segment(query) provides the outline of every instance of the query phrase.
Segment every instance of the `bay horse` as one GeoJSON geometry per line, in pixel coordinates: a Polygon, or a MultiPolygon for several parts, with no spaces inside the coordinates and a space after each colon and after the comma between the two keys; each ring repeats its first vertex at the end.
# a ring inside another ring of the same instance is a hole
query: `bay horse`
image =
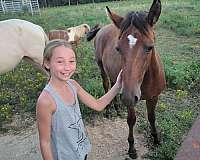
{"type": "Polygon", "coordinates": [[[151,133],[155,143],[158,145],[159,141],[155,124],[155,108],[160,94],[164,89],[166,85],[165,77],[163,67],[159,55],[155,49],[155,41],[154,26],[158,20],[161,12],[161,4],[160,0],[154,0],[150,8],[149,12],[130,12],[124,17],[122,17],[113,12],[107,7],[107,12],[109,17],[113,23],[103,27],[97,32],[94,43],[96,54],[96,61],[100,68],[103,81],[103,85],[106,92],[108,91],[110,79],[111,85],[115,83],[117,76],[121,69],[124,71],[122,72],[123,88],[121,98],[123,104],[127,106],[128,112],[127,121],[129,128],[129,133],[128,138],[129,148],[128,153],[130,158],[137,159],[137,154],[134,145],[133,127],[135,126],[136,118],[134,107],[139,100],[146,100],[148,119],[150,123],[151,133]]]}
{"type": "Polygon", "coordinates": [[[16,67],[17,63],[18,65],[22,59],[24,59],[35,65],[45,73],[48,75],[48,74],[42,66],[43,62],[43,53],[45,46],[48,41],[48,39],[42,27],[40,26],[24,20],[16,19],[10,19],[8,20],[0,21],[0,53],[0,74],[6,73],[16,67]]]}
{"type": "Polygon", "coordinates": [[[62,30],[51,30],[47,33],[46,33],[48,38],[50,39],[48,40],[58,39],[62,39],[68,41],[69,40],[69,36],[67,32],[68,31],[62,30]]]}

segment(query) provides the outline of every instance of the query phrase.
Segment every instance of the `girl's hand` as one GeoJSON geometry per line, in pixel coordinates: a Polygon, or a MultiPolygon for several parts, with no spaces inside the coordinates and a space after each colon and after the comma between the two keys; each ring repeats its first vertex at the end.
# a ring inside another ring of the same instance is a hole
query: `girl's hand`
{"type": "Polygon", "coordinates": [[[122,74],[123,70],[121,70],[118,75],[116,82],[117,86],[118,84],[119,89],[123,88],[122,74]]]}

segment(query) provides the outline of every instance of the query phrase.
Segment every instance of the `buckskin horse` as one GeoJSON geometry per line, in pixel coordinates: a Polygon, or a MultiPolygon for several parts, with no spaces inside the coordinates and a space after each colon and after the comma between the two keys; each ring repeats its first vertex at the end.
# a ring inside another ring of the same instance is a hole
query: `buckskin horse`
{"type": "MultiPolygon", "coordinates": [[[[96,54],[96,61],[100,68],[103,81],[103,85],[106,92],[108,91],[110,79],[111,85],[115,83],[117,76],[121,69],[123,69],[122,75],[123,79],[123,88],[121,98],[124,105],[127,106],[128,110],[127,122],[129,127],[129,133],[128,138],[129,148],[128,152],[130,157],[135,159],[137,156],[136,150],[134,146],[133,128],[136,121],[136,117],[134,107],[139,100],[146,100],[148,119],[150,123],[151,133],[155,143],[158,145],[159,141],[155,124],[155,109],[158,99],[159,94],[164,90],[166,84],[164,72],[159,55],[155,49],[155,36],[153,28],[159,18],[161,11],[161,4],[160,0],[154,0],[150,8],[149,12],[130,12],[124,17],[122,17],[113,12],[107,7],[107,12],[109,17],[113,23],[103,27],[97,32],[94,43],[96,54]]],[[[93,37],[96,35],[90,33],[93,37]]]]}
{"type": "Polygon", "coordinates": [[[42,27],[40,26],[24,20],[16,19],[10,19],[8,20],[0,21],[0,53],[0,74],[6,73],[7,72],[13,69],[16,65],[20,63],[21,60],[24,59],[35,65],[44,72],[48,75],[48,73],[44,70],[42,66],[43,60],[43,51],[45,47],[45,45],[48,41],[48,39],[42,27]]]}
{"type": "Polygon", "coordinates": [[[66,32],[67,31],[69,38],[69,40],[68,41],[73,44],[78,45],[80,43],[80,39],[84,37],[90,30],[90,26],[87,24],[82,24],[80,25],[68,28],[67,28],[66,32]]]}

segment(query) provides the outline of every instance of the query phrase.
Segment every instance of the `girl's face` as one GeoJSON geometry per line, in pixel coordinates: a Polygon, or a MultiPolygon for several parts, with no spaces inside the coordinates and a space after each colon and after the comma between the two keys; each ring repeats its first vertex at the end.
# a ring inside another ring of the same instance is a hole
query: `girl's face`
{"type": "Polygon", "coordinates": [[[72,76],[75,71],[76,67],[76,59],[75,54],[73,50],[64,46],[59,46],[59,47],[54,48],[52,56],[47,66],[50,70],[51,78],[57,79],[62,81],[66,81],[67,80],[72,76]]]}

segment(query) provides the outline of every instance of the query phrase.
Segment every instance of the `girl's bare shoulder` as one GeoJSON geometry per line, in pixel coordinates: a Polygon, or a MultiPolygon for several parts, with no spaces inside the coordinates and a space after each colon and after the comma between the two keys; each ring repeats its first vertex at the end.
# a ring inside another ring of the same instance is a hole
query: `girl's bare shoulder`
{"type": "Polygon", "coordinates": [[[42,108],[40,107],[45,108],[47,108],[51,110],[51,111],[55,111],[56,109],[56,104],[53,98],[49,93],[48,91],[44,90],[43,90],[40,95],[37,101],[37,108],[42,108]]]}
{"type": "Polygon", "coordinates": [[[80,87],[79,83],[75,80],[73,79],[69,79],[69,80],[73,85],[76,89],[79,89],[80,87]]]}

